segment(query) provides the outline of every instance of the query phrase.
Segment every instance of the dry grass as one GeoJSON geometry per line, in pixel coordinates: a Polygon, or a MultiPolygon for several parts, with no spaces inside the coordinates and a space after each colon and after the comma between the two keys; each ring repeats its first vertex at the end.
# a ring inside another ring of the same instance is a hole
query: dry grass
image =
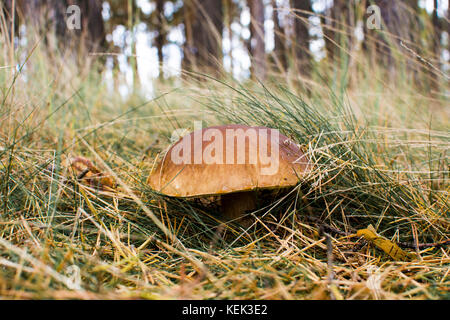
{"type": "MultiPolygon", "coordinates": [[[[137,90],[124,100],[117,92],[111,92],[97,73],[78,69],[55,55],[50,62],[41,44],[14,54],[21,61],[30,54],[24,68],[12,74],[10,67],[0,69],[0,293],[2,298],[25,299],[131,299],[446,299],[450,298],[450,248],[446,247],[417,250],[415,260],[408,262],[395,261],[363,239],[331,233],[328,237],[321,233],[319,220],[342,232],[352,233],[371,224],[385,237],[400,242],[437,242],[449,239],[449,173],[448,92],[417,90],[407,78],[386,79],[386,70],[374,67],[357,54],[353,58],[354,68],[335,71],[335,80],[325,81],[321,74],[329,72],[329,66],[318,67],[311,79],[303,83],[311,92],[296,91],[295,78],[284,85],[224,82],[209,80],[198,82],[191,78],[157,85],[156,99],[148,101],[137,90]],[[302,144],[315,164],[315,170],[302,185],[270,202],[256,212],[254,225],[246,230],[231,224],[221,229],[217,209],[196,202],[162,198],[147,187],[146,180],[158,153],[168,148],[173,129],[189,128],[198,118],[209,124],[232,122],[264,125],[276,128],[302,144]],[[118,184],[116,191],[99,191],[78,181],[66,164],[73,155],[87,156],[100,168],[114,177],[118,184]]],[[[0,66],[11,65],[7,53],[0,66]]],[[[445,89],[446,79],[441,77],[437,79],[445,89]]]]}

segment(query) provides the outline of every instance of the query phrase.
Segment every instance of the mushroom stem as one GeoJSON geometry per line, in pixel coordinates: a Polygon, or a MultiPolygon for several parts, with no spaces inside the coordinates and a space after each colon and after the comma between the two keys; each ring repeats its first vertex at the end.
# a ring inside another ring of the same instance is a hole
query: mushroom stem
{"type": "Polygon", "coordinates": [[[229,221],[231,220],[240,224],[240,225],[245,227],[248,226],[251,220],[244,217],[245,212],[256,208],[256,192],[252,191],[248,191],[244,192],[240,192],[221,195],[221,199],[222,211],[225,218],[229,221]]]}

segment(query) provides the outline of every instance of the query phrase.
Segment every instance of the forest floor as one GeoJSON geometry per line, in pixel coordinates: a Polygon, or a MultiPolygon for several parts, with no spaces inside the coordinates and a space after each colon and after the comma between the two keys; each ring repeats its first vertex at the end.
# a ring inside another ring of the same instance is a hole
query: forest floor
{"type": "Polygon", "coordinates": [[[301,94],[288,84],[281,86],[208,80],[178,80],[155,84],[154,97],[149,99],[143,89],[132,92],[125,98],[94,74],[78,75],[66,68],[48,72],[37,56],[28,70],[18,72],[14,78],[6,70],[1,71],[2,100],[0,109],[0,297],[18,299],[131,299],[450,299],[450,245],[413,248],[414,244],[439,243],[450,239],[448,149],[450,145],[448,97],[421,93],[406,80],[388,82],[381,70],[365,69],[357,74],[338,74],[331,87],[324,86],[318,76],[309,82],[309,94],[301,94]],[[192,130],[194,121],[202,120],[205,126],[229,123],[261,125],[277,129],[300,144],[314,164],[314,171],[297,187],[262,206],[254,215],[254,224],[246,229],[234,224],[222,225],[217,208],[199,202],[160,196],[148,187],[147,179],[160,154],[172,144],[174,129],[192,130]],[[86,157],[111,180],[101,180],[102,189],[88,184],[82,177],[89,174],[72,171],[67,161],[76,156],[86,157]]]}

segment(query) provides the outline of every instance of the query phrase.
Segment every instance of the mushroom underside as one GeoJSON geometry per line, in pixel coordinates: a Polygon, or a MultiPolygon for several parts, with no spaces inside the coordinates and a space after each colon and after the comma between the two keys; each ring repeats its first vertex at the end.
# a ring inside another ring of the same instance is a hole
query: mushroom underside
{"type": "Polygon", "coordinates": [[[249,227],[254,220],[249,214],[257,209],[268,205],[276,199],[287,194],[294,187],[255,189],[229,193],[212,195],[206,195],[191,197],[185,199],[191,199],[197,201],[199,205],[212,208],[219,209],[223,221],[235,223],[243,227],[249,227]]]}
{"type": "Polygon", "coordinates": [[[249,226],[251,222],[251,218],[245,215],[248,211],[252,211],[256,208],[257,202],[257,196],[256,191],[243,191],[245,192],[240,192],[225,194],[221,195],[221,208],[224,218],[228,221],[236,222],[237,223],[244,227],[249,226]]]}

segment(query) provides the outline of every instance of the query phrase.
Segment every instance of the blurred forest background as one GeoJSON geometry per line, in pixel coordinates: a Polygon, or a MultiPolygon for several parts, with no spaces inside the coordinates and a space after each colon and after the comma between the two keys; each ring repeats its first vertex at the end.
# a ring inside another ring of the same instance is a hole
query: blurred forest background
{"type": "Polygon", "coordinates": [[[103,1],[99,0],[3,0],[1,33],[6,35],[2,48],[6,57],[13,46],[29,45],[40,39],[51,54],[59,53],[66,59],[77,61],[81,73],[88,71],[94,62],[105,71],[105,76],[112,80],[115,89],[124,94],[142,85],[147,93],[153,93],[154,79],[165,81],[177,80],[181,73],[197,72],[219,77],[230,76],[241,80],[250,79],[278,81],[282,79],[301,84],[303,88],[312,89],[314,74],[319,74],[322,83],[335,70],[344,68],[350,75],[363,63],[387,67],[389,77],[406,72],[419,87],[438,91],[438,82],[433,79],[449,70],[449,6],[447,0],[349,0],[188,0],[184,1],[142,0],[103,1]],[[75,3],[81,10],[81,30],[71,30],[66,26],[67,8],[75,3]],[[380,29],[368,29],[366,21],[374,12],[367,9],[371,5],[379,6],[382,20],[380,29]],[[425,69],[429,71],[425,78],[415,79],[418,73],[425,69]]]}

